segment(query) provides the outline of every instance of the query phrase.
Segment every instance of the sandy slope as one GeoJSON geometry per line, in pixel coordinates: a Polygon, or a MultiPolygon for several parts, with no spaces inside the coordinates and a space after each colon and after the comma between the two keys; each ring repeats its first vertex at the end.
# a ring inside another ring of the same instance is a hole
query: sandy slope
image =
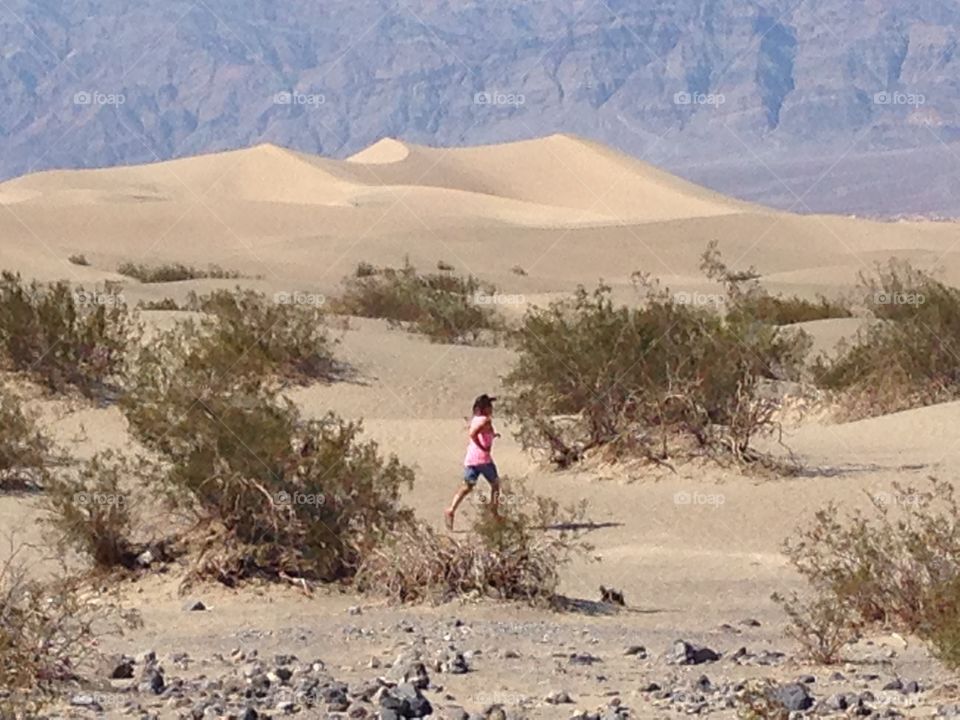
{"type": "MultiPolygon", "coordinates": [[[[895,254],[944,269],[946,279],[960,281],[955,224],[875,223],[839,217],[786,215],[728,200],[601,147],[563,135],[545,139],[499,146],[445,150],[384,141],[344,162],[317,158],[269,146],[139,167],[36,174],[0,185],[0,266],[42,279],[66,278],[84,284],[116,278],[119,261],[213,263],[262,278],[242,282],[267,292],[314,289],[331,293],[359,259],[388,265],[408,257],[425,268],[443,259],[538,303],[603,277],[628,299],[632,271],[649,271],[677,290],[708,294],[717,292],[699,273],[700,253],[713,238],[735,266],[756,265],[772,289],[803,294],[850,292],[856,273],[895,254]],[[91,267],[70,265],[66,256],[85,253],[91,267]]],[[[659,652],[678,635],[723,646],[790,647],[780,636],[783,617],[768,596],[797,584],[779,551],[782,541],[814,510],[831,500],[850,507],[866,502],[866,493],[889,492],[892,481],[919,481],[931,473],[948,479],[960,456],[952,431],[960,420],[960,405],[952,404],[841,426],[807,422],[789,431],[786,442],[811,468],[806,477],[762,481],[715,469],[681,468],[677,474],[619,470],[553,473],[538,466],[505,431],[496,456],[503,472],[565,502],[589,499],[597,563],[581,557],[564,574],[563,591],[574,597],[595,598],[599,583],[621,587],[634,611],[613,617],[561,616],[489,605],[401,610],[374,608],[356,622],[343,615],[356,598],[322,595],[310,600],[285,589],[239,596],[217,588],[203,591],[216,611],[198,618],[183,616],[174,581],[150,581],[136,597],[145,614],[146,628],[131,640],[111,641],[119,650],[206,653],[250,642],[263,650],[325,656],[359,674],[371,654],[389,653],[396,638],[352,643],[344,636],[346,624],[390,625],[403,617],[426,623],[460,614],[485,627],[496,650],[497,620],[525,629],[512,638],[529,671],[489,658],[481,679],[450,680],[450,689],[474,710],[489,692],[544,694],[543,681],[529,667],[550,667],[557,644],[534,641],[528,633],[558,633],[571,647],[587,636],[601,637],[613,656],[630,640],[659,652]],[[758,617],[763,625],[746,638],[718,635],[718,625],[758,617]]],[[[292,396],[308,415],[331,411],[363,419],[368,433],[419,471],[416,487],[407,499],[423,517],[439,524],[441,509],[457,486],[470,398],[483,391],[496,391],[512,360],[509,350],[434,345],[374,321],[354,321],[340,352],[359,372],[355,382],[299,389],[292,396]]],[[[115,408],[71,410],[40,402],[58,438],[81,453],[126,443],[124,422],[115,408]]],[[[40,540],[35,498],[0,497],[0,523],[40,540]]],[[[126,301],[184,296],[188,290],[232,285],[233,281],[201,281],[163,286],[124,285],[126,301]]],[[[819,349],[828,351],[862,325],[855,319],[808,324],[819,349]]],[[[589,677],[553,672],[546,685],[569,682],[583,698],[598,698],[610,687],[589,677]]],[[[938,671],[921,655],[895,659],[905,671],[933,677],[938,671]]],[[[611,678],[634,689],[645,675],[611,660],[611,678]]],[[[545,708],[539,716],[568,717],[567,710],[545,708]]],[[[150,313],[151,321],[171,323],[169,316],[150,313]]]]}

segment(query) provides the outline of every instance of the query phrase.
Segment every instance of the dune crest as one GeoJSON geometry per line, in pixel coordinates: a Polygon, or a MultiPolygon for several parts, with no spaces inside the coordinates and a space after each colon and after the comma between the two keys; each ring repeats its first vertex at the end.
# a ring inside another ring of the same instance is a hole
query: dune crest
{"type": "Polygon", "coordinates": [[[653,222],[734,214],[746,211],[752,207],[701,188],[602,146],[568,135],[556,135],[545,138],[495,145],[445,149],[419,146],[386,137],[346,160],[334,160],[265,143],[249,148],[143,165],[89,170],[53,171],[29,175],[0,185],[0,197],[23,202],[78,206],[149,202],[210,202],[217,198],[267,203],[359,208],[378,203],[377,198],[401,195],[428,222],[433,212],[445,217],[462,209],[467,217],[523,226],[549,227],[653,222]]]}

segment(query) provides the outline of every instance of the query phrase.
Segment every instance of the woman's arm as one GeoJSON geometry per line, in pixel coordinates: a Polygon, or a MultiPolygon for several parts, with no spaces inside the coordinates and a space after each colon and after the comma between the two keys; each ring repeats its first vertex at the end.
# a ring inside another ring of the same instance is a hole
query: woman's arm
{"type": "Polygon", "coordinates": [[[484,430],[491,425],[491,421],[489,417],[486,417],[483,422],[478,424],[470,430],[470,439],[485,452],[491,452],[491,447],[485,447],[479,438],[479,434],[484,430]]]}

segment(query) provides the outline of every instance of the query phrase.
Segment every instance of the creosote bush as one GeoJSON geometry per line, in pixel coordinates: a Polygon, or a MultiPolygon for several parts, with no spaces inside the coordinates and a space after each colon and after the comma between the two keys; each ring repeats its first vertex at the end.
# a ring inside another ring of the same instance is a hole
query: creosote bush
{"type": "Polygon", "coordinates": [[[677,303],[668,292],[648,286],[641,307],[616,306],[607,287],[602,285],[592,292],[580,287],[574,297],[529,310],[513,338],[519,359],[505,380],[508,395],[506,411],[519,425],[519,439],[525,448],[544,451],[552,462],[562,467],[582,458],[588,451],[600,448],[615,456],[634,456],[660,462],[679,455],[703,454],[746,462],[761,459],[750,445],[757,434],[775,432],[776,403],[759,392],[763,380],[797,378],[810,343],[804,334],[737,317],[729,321],[710,310],[677,303]]]}
{"type": "Polygon", "coordinates": [[[819,384],[838,393],[846,415],[853,418],[878,415],[960,398],[960,289],[950,287],[904,262],[892,260],[887,266],[877,266],[874,275],[861,275],[860,288],[866,303],[878,320],[859,333],[852,343],[844,344],[834,358],[818,358],[814,368],[819,384]]]}
{"type": "Polygon", "coordinates": [[[701,259],[701,269],[708,278],[720,283],[726,288],[726,316],[728,321],[742,324],[746,322],[761,322],[774,325],[787,325],[825,319],[853,317],[848,302],[840,300],[832,300],[820,295],[815,302],[795,296],[788,297],[771,295],[759,282],[761,275],[754,267],[738,272],[726,266],[719,251],[717,242],[713,241],[708,246],[701,259]]]}
{"type": "Polygon", "coordinates": [[[831,608],[830,613],[804,611],[798,598],[781,599],[793,621],[793,632],[805,633],[813,624],[819,625],[821,636],[837,638],[847,637],[876,624],[923,637],[950,668],[960,667],[960,645],[956,644],[960,622],[960,510],[953,485],[932,478],[929,490],[920,491],[895,485],[893,493],[878,493],[871,497],[871,511],[843,513],[833,504],[818,512],[813,523],[785,545],[787,557],[810,585],[813,600],[807,600],[808,608],[831,608]]]}
{"type": "Polygon", "coordinates": [[[510,495],[504,495],[498,518],[486,506],[478,512],[470,537],[462,539],[439,533],[424,523],[405,524],[367,554],[360,566],[356,581],[361,590],[383,594],[397,602],[444,602],[454,598],[470,596],[522,601],[534,604],[549,604],[556,601],[560,570],[574,554],[589,549],[575,529],[583,516],[585,505],[562,508],[554,500],[529,494],[521,484],[513,484],[504,479],[504,487],[514,490],[510,495]]]}
{"type": "Polygon", "coordinates": [[[225,270],[215,265],[211,265],[206,268],[199,268],[178,263],[170,263],[152,266],[127,262],[120,265],[117,270],[118,273],[135,279],[145,284],[172,282],[197,279],[237,279],[242,277],[238,272],[225,270]]]}
{"type": "Polygon", "coordinates": [[[134,318],[128,312],[114,285],[95,291],[74,290],[65,282],[44,285],[36,282],[26,283],[17,275],[5,271],[0,277],[0,358],[10,369],[27,373],[51,390],[63,391],[72,385],[88,396],[105,391],[121,372],[125,354],[137,336],[138,328],[134,318]]]}
{"type": "Polygon", "coordinates": [[[201,296],[191,294],[188,305],[204,314],[200,318],[184,320],[171,330],[160,334],[137,354],[128,373],[126,406],[156,404],[164,393],[176,392],[177,374],[169,372],[169,367],[177,367],[180,371],[204,377],[209,388],[231,382],[235,376],[271,378],[299,384],[334,379],[343,369],[333,356],[334,339],[329,338],[323,311],[315,306],[275,303],[256,291],[237,289],[233,291],[222,290],[201,296]]]}
{"type": "Polygon", "coordinates": [[[146,410],[129,414],[134,435],[162,458],[152,474],[155,489],[176,508],[193,514],[197,522],[193,543],[200,547],[194,572],[231,585],[250,577],[285,578],[331,581],[349,577],[364,554],[395,526],[409,520],[409,512],[399,505],[400,489],[412,484],[413,473],[394,457],[382,458],[376,443],[360,441],[361,424],[343,421],[331,415],[319,420],[303,420],[291,404],[275,398],[271,392],[255,383],[242,382],[210,394],[189,375],[180,377],[177,391],[146,410]]]}
{"type": "Polygon", "coordinates": [[[141,550],[133,541],[132,489],[124,485],[124,480],[131,481],[134,474],[129,462],[112,452],[105,452],[95,456],[81,467],[77,478],[58,476],[51,479],[46,488],[45,499],[47,514],[46,521],[57,537],[57,544],[60,551],[71,550],[91,560],[96,570],[109,572],[120,568],[132,569],[141,550]]]}
{"type": "Polygon", "coordinates": [[[0,476],[0,491],[20,490],[43,487],[48,480],[48,465],[51,460],[52,442],[42,431],[32,415],[24,411],[19,400],[4,388],[0,388],[0,476]]]}
{"type": "Polygon", "coordinates": [[[488,299],[495,297],[497,288],[472,276],[462,276],[452,273],[452,267],[444,267],[439,272],[421,274],[408,261],[400,268],[377,268],[367,263],[360,263],[353,275],[345,279],[343,294],[331,302],[332,310],[341,314],[386,319],[393,325],[426,335],[435,342],[452,343],[470,343],[477,342],[502,330],[503,322],[488,299]]]}

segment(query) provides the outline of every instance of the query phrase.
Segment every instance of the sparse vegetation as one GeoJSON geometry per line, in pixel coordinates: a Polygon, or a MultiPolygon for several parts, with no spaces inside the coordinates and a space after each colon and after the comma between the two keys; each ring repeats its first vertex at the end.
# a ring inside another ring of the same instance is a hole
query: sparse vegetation
{"type": "Polygon", "coordinates": [[[0,277],[0,355],[8,368],[27,373],[53,391],[63,391],[73,385],[86,395],[94,395],[107,389],[121,371],[125,353],[137,336],[138,328],[114,285],[93,291],[73,290],[64,282],[47,285],[23,282],[19,275],[4,272],[0,277]]]}
{"type": "Polygon", "coordinates": [[[81,254],[76,254],[69,256],[68,261],[73,264],[80,266],[89,266],[90,264],[85,255],[81,254]]]}
{"type": "Polygon", "coordinates": [[[211,265],[204,269],[185,265],[181,263],[170,263],[152,266],[127,262],[122,264],[117,268],[117,273],[130,277],[147,284],[173,282],[198,279],[237,279],[243,276],[237,272],[226,270],[216,265],[211,265]]]}
{"type": "Polygon", "coordinates": [[[741,324],[748,322],[762,322],[774,325],[788,325],[826,319],[852,317],[852,312],[847,303],[839,300],[831,300],[822,295],[813,301],[794,296],[788,297],[770,295],[759,282],[760,275],[754,267],[740,272],[733,270],[724,263],[715,241],[709,244],[702,257],[701,268],[707,277],[723,284],[725,288],[727,301],[725,311],[729,321],[741,324]]]}
{"type": "Polygon", "coordinates": [[[4,388],[0,388],[0,427],[4,428],[0,436],[0,491],[21,490],[42,487],[47,479],[47,467],[50,460],[51,441],[40,429],[34,417],[24,411],[19,400],[4,388]]]}
{"type": "Polygon", "coordinates": [[[439,260],[436,265],[437,270],[441,272],[453,272],[455,269],[453,265],[443,260],[439,260]]]}
{"type": "Polygon", "coordinates": [[[0,718],[35,718],[67,683],[75,681],[77,671],[96,651],[97,645],[105,635],[119,632],[138,623],[138,617],[121,607],[112,595],[91,588],[79,577],[62,572],[57,580],[45,583],[29,578],[22,554],[24,546],[14,546],[11,539],[9,550],[5,552],[7,558],[0,566],[0,718]]]}
{"type": "Polygon", "coordinates": [[[827,389],[838,391],[847,415],[853,417],[871,416],[960,398],[960,290],[946,285],[904,262],[892,261],[886,266],[878,266],[874,276],[862,275],[860,285],[865,300],[878,320],[860,333],[852,343],[843,346],[834,358],[818,358],[814,369],[818,382],[827,389]]]}
{"type": "Polygon", "coordinates": [[[477,342],[502,330],[503,324],[492,303],[484,301],[495,296],[496,287],[471,276],[459,276],[445,270],[437,273],[421,274],[407,262],[402,268],[374,268],[368,264],[360,264],[353,276],[346,279],[344,293],[331,303],[333,311],[343,314],[386,319],[392,324],[426,335],[435,342],[456,343],[477,342]]]}
{"type": "Polygon", "coordinates": [[[182,321],[175,329],[160,335],[141,351],[132,365],[134,369],[127,383],[128,404],[154,405],[179,382],[178,374],[189,373],[204,377],[208,388],[214,388],[239,376],[271,378],[298,383],[333,379],[341,370],[333,355],[334,340],[329,337],[323,311],[316,306],[274,303],[261,293],[238,289],[231,291],[220,290],[204,296],[191,295],[187,306],[205,314],[199,318],[182,321]]]}
{"type": "Polygon", "coordinates": [[[785,545],[785,551],[792,564],[809,583],[813,598],[806,603],[813,611],[798,612],[798,598],[783,602],[793,622],[791,634],[817,638],[807,646],[820,652],[825,660],[834,657],[841,641],[869,626],[879,625],[922,636],[949,667],[960,668],[960,650],[956,643],[960,613],[960,509],[952,484],[932,479],[930,489],[923,491],[896,486],[892,492],[872,495],[870,512],[843,513],[833,504],[817,513],[813,523],[785,545]]]}
{"type": "Polygon", "coordinates": [[[763,379],[798,377],[809,342],[801,333],[780,330],[766,323],[747,323],[742,317],[730,322],[710,310],[678,304],[669,293],[650,288],[640,309],[614,305],[608,287],[602,285],[591,293],[581,287],[574,297],[529,310],[520,329],[513,336],[519,359],[505,382],[510,396],[506,408],[519,425],[519,439],[525,448],[543,451],[553,463],[565,467],[593,449],[604,449],[614,456],[637,456],[664,463],[674,456],[705,453],[715,458],[726,457],[746,462],[761,458],[750,446],[755,435],[776,431],[775,403],[757,392],[763,379]]]}
{"type": "Polygon", "coordinates": [[[511,268],[511,272],[516,275],[521,276],[525,276],[529,273],[522,267],[518,265],[516,265],[511,268]]]}
{"type": "Polygon", "coordinates": [[[562,508],[553,500],[528,494],[520,484],[512,484],[513,495],[501,505],[499,519],[486,506],[479,512],[470,537],[461,539],[438,533],[423,523],[405,525],[369,553],[361,564],[356,583],[362,589],[382,593],[397,602],[444,601],[459,597],[476,596],[543,604],[555,601],[560,571],[574,553],[588,549],[578,534],[571,529],[583,515],[584,506],[562,508]]]}
{"type": "Polygon", "coordinates": [[[150,311],[174,311],[182,309],[174,299],[168,297],[159,300],[141,301],[138,305],[139,309],[150,311]]]}
{"type": "Polygon", "coordinates": [[[121,483],[133,474],[129,465],[123,458],[108,452],[96,456],[82,466],[77,479],[58,477],[51,480],[46,487],[45,503],[48,514],[46,520],[57,536],[59,550],[72,550],[91,560],[98,571],[110,571],[120,568],[133,568],[139,551],[132,540],[133,526],[131,489],[121,483]]]}
{"type": "Polygon", "coordinates": [[[135,436],[164,459],[151,475],[155,490],[165,495],[174,507],[188,512],[197,520],[191,546],[198,549],[195,570],[197,576],[214,578],[231,585],[254,576],[274,578],[292,577],[329,581],[348,577],[365,553],[410,513],[399,506],[399,489],[412,483],[413,473],[394,458],[382,458],[375,443],[359,441],[361,426],[331,416],[315,421],[304,421],[290,403],[274,398],[273,391],[254,381],[240,380],[211,392],[203,374],[190,371],[177,375],[176,387],[147,405],[134,405],[127,411],[135,436]]]}

